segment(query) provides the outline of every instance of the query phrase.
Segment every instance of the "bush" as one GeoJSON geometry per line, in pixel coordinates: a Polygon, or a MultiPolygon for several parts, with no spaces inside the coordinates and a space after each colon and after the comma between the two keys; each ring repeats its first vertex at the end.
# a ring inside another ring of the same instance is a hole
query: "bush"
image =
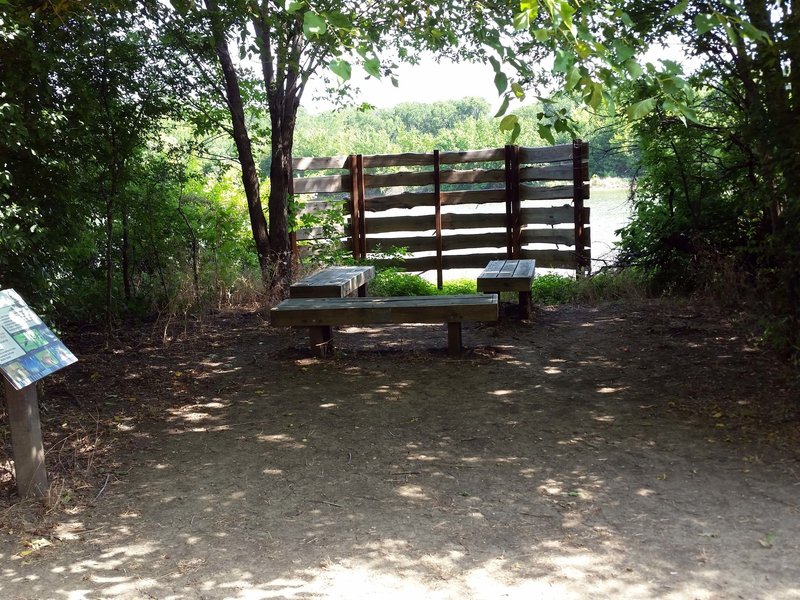
{"type": "Polygon", "coordinates": [[[534,278],[532,286],[532,301],[536,303],[545,304],[561,304],[570,302],[576,299],[578,291],[578,283],[574,278],[555,274],[545,274],[534,278]]]}
{"type": "Polygon", "coordinates": [[[390,297],[397,296],[408,296],[433,295],[438,291],[435,285],[432,284],[420,276],[403,272],[395,268],[387,268],[378,272],[375,277],[369,284],[369,295],[378,296],[390,297]]]}

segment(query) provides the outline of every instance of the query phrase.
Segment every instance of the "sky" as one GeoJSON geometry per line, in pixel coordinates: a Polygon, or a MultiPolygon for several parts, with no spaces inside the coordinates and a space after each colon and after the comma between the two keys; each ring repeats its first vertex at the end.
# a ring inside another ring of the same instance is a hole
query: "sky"
{"type": "MultiPolygon", "coordinates": [[[[397,71],[399,86],[394,88],[389,78],[376,79],[367,77],[363,71],[354,67],[351,82],[362,90],[354,98],[356,105],[365,102],[380,108],[388,108],[400,103],[409,102],[419,102],[428,103],[474,96],[483,98],[494,108],[498,108],[501,102],[494,84],[494,73],[490,65],[466,63],[454,63],[450,61],[435,62],[432,58],[424,58],[419,65],[402,64],[397,71]]],[[[302,104],[307,110],[317,113],[331,108],[330,104],[314,99],[323,88],[313,82],[310,88],[304,94],[302,104]]]]}

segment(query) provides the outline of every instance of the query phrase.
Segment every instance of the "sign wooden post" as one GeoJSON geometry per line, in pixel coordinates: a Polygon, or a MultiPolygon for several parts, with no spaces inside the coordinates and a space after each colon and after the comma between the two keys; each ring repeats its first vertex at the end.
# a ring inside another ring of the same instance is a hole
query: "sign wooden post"
{"type": "Polygon", "coordinates": [[[29,385],[18,391],[3,377],[7,409],[9,418],[16,483],[19,496],[24,498],[29,496],[42,497],[47,493],[48,487],[42,438],[36,384],[29,385]]]}
{"type": "Polygon", "coordinates": [[[36,382],[59,369],[78,361],[75,357],[14,290],[0,290],[0,377],[3,381],[9,419],[17,487],[20,497],[43,497],[48,488],[36,386],[36,382]]]}

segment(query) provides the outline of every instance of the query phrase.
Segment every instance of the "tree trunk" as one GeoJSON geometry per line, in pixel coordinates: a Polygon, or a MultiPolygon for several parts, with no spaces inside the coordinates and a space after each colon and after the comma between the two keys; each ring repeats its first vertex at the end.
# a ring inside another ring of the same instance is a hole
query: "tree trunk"
{"type": "Polygon", "coordinates": [[[242,181],[247,200],[249,217],[264,286],[269,287],[272,269],[271,260],[270,240],[260,195],[258,171],[253,156],[252,148],[245,121],[244,108],[237,74],[229,52],[225,31],[220,20],[218,8],[215,0],[206,0],[207,9],[213,13],[212,26],[215,48],[225,80],[226,100],[232,120],[233,134],[242,171],[242,181]]]}
{"type": "Polygon", "coordinates": [[[131,278],[129,228],[128,203],[126,201],[122,203],[122,233],[121,262],[124,297],[127,303],[132,299],[132,285],[131,278]]]}
{"type": "MultiPolygon", "coordinates": [[[[283,117],[277,118],[273,116],[271,137],[272,145],[272,161],[270,173],[269,220],[270,247],[274,270],[272,285],[275,290],[286,288],[291,281],[291,250],[288,223],[290,180],[292,175],[291,158],[294,116],[292,115],[289,122],[283,117]]],[[[277,106],[275,110],[271,109],[272,115],[284,113],[277,106]]]]}

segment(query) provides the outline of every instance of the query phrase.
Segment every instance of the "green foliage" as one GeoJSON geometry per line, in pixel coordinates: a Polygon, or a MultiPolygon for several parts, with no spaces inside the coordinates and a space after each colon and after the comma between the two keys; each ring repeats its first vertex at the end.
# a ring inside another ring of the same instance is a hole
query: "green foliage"
{"type": "Polygon", "coordinates": [[[574,277],[570,277],[554,274],[546,274],[535,277],[532,284],[531,293],[531,298],[534,303],[547,304],[560,304],[572,302],[577,298],[578,284],[574,277]]]}
{"type": "Polygon", "coordinates": [[[374,279],[370,282],[368,287],[370,295],[375,296],[391,297],[400,296],[415,296],[432,295],[436,293],[436,286],[432,284],[420,276],[403,272],[396,268],[387,268],[379,271],[374,279]]]}

